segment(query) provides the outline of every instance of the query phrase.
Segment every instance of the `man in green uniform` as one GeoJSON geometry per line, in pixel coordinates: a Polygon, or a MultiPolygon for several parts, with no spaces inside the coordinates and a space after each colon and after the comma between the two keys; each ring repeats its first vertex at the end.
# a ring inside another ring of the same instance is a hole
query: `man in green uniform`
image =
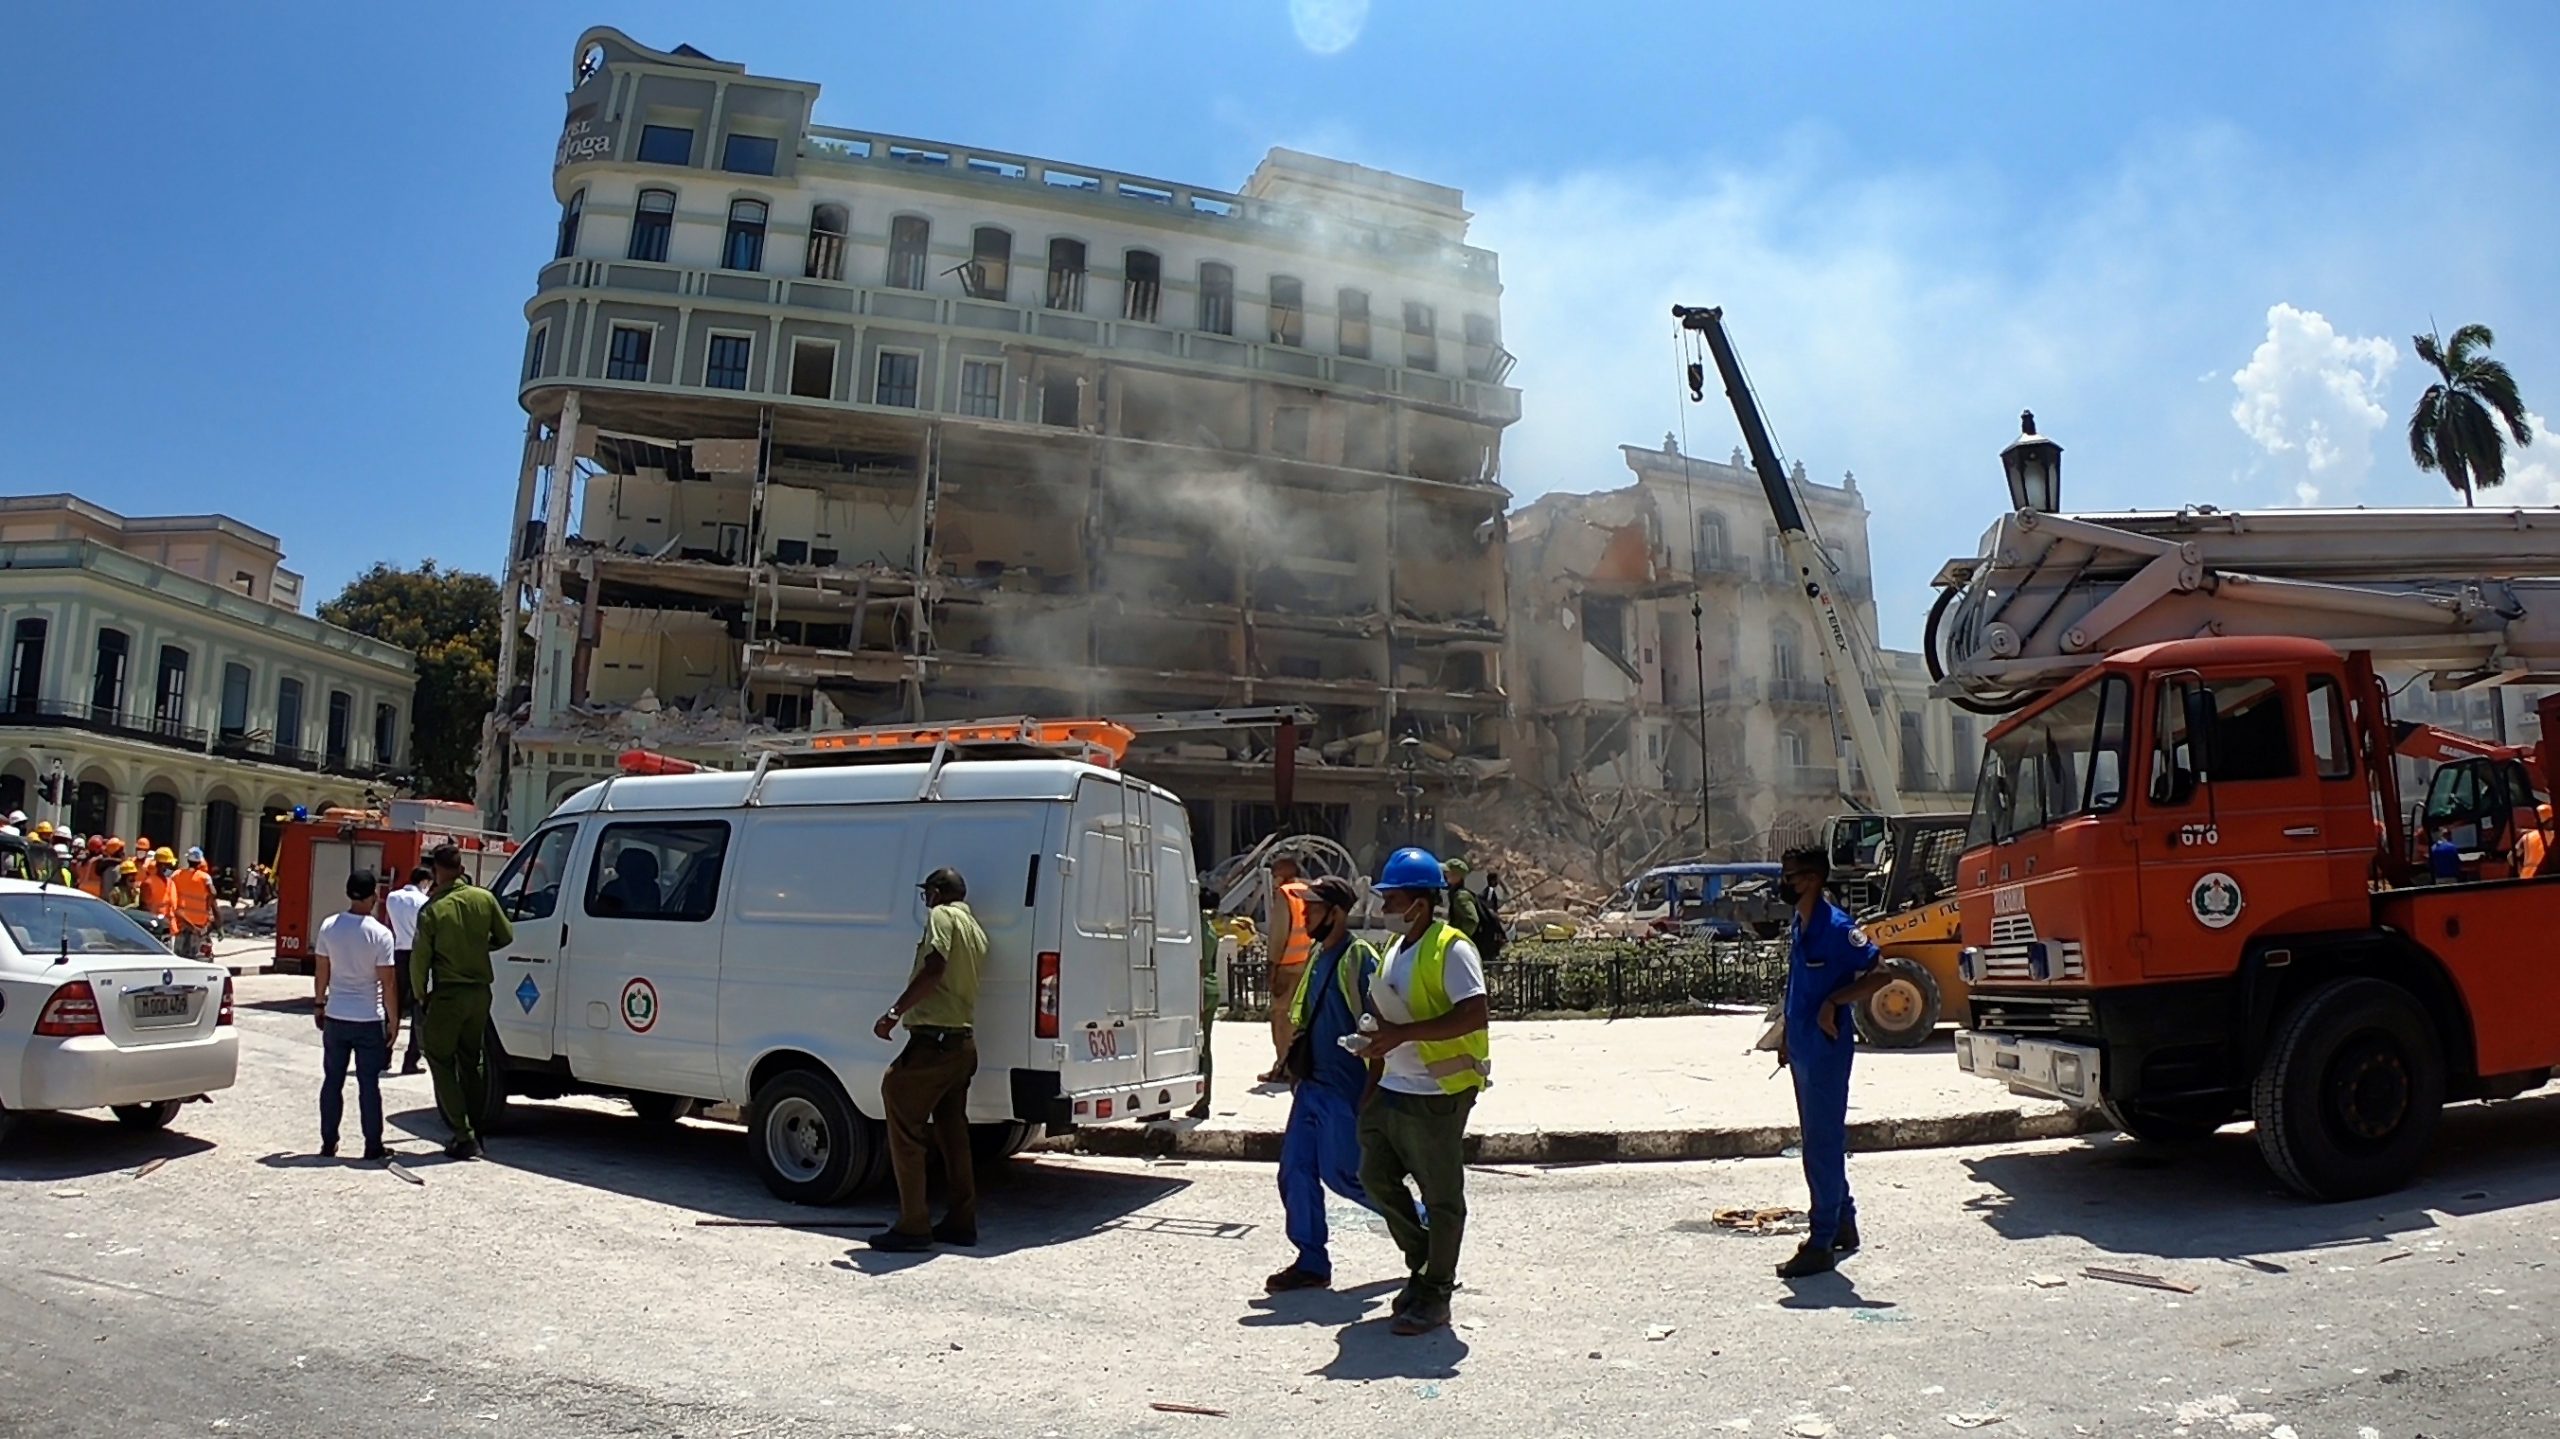
{"type": "Polygon", "coordinates": [[[491,954],[512,944],[512,928],[494,895],[466,881],[459,848],[444,843],[429,854],[434,888],[417,918],[407,977],[414,991],[427,997],[418,1028],[440,1111],[453,1135],[444,1152],[455,1159],[479,1158],[488,1084],[487,1038],[493,977],[491,954]]]}
{"type": "Polygon", "coordinates": [[[882,1099],[901,1213],[895,1225],[872,1238],[871,1247],[894,1252],[922,1252],[939,1242],[966,1247],[977,1243],[976,1197],[967,1110],[968,1092],[978,1064],[973,1025],[980,971],[988,951],[988,938],[965,901],[966,883],[956,870],[937,868],[919,886],[929,907],[909,982],[889,1011],[875,1024],[875,1036],[886,1041],[902,1021],[909,1034],[908,1044],[882,1078],[882,1099]],[[949,1205],[942,1224],[931,1225],[927,1191],[928,1130],[941,1155],[949,1188],[949,1205]]]}

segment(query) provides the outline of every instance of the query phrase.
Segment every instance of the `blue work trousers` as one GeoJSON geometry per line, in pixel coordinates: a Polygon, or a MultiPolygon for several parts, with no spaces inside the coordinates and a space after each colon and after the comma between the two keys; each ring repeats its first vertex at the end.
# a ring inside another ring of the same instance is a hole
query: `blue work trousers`
{"type": "Polygon", "coordinates": [[[1846,1169],[1846,1119],[1854,1045],[1845,1033],[1839,1040],[1829,1040],[1816,1031],[1808,1035],[1790,1035],[1790,1062],[1799,1116],[1801,1159],[1810,1194],[1809,1245],[1831,1248],[1843,1223],[1855,1222],[1856,1208],[1849,1191],[1846,1169]]]}
{"type": "Polygon", "coordinates": [[[1358,1100],[1324,1085],[1307,1081],[1296,1086],[1282,1142],[1277,1181],[1284,1209],[1286,1233],[1297,1249],[1296,1266],[1311,1274],[1330,1278],[1325,1188],[1375,1211],[1360,1181],[1362,1153],[1358,1134],[1358,1100]]]}
{"type": "Polygon", "coordinates": [[[343,1114],[345,1082],[352,1059],[355,1070],[359,1101],[359,1124],[368,1149],[382,1145],[384,1124],[380,1079],[389,1061],[389,1041],[383,1021],[357,1021],[326,1018],[323,1025],[324,1073],[320,1097],[320,1116],[323,1144],[334,1148],[339,1140],[343,1114]]]}

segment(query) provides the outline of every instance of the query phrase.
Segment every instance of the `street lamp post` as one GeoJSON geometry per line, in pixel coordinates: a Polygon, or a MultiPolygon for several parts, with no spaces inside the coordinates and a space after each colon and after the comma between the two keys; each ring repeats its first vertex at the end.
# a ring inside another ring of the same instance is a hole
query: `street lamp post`
{"type": "Polygon", "coordinates": [[[2061,505],[2060,476],[2062,446],[2037,432],[2033,411],[2022,411],[2021,434],[2000,453],[2014,510],[2058,514],[2061,505]]]}
{"type": "Polygon", "coordinates": [[[1421,743],[1418,737],[1408,735],[1399,741],[1401,780],[1398,791],[1403,803],[1403,829],[1406,845],[1419,845],[1418,801],[1423,791],[1418,781],[1421,743]]]}

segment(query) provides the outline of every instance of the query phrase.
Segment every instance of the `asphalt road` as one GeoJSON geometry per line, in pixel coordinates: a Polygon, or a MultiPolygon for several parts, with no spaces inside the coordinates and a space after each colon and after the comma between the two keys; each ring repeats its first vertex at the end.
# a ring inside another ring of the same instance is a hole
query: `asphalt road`
{"type": "MultiPolygon", "coordinates": [[[[1236,1435],[1368,1431],[1449,1435],[2241,1435],[2393,1439],[2560,1433],[2552,1235],[2560,1214],[2560,1096],[2453,1113],[2432,1174],[2388,1201],[2317,1208],[2275,1193],[2243,1132],[2170,1156],[2111,1139],[1854,1159],[1868,1248],[1837,1277],[1788,1286],[1769,1273],[1793,1241],[1717,1231],[1716,1208],[1803,1203],[1796,1166],[1781,1160],[1478,1171],[1458,1329],[1418,1341],[1390,1336],[1382,1312],[1399,1266],[1375,1221],[1345,1213],[1335,1250],[1342,1291],[1269,1300],[1258,1282],[1288,1258],[1267,1167],[1045,1157],[1009,1164],[986,1199],[985,1249],[920,1258],[871,1255],[848,1227],[886,1218],[878,1203],[818,1213],[772,1203],[745,1166],[740,1130],[702,1122],[653,1131],[606,1101],[525,1105],[486,1163],[444,1163],[423,1078],[392,1083],[394,1126],[420,1187],[373,1167],[313,1160],[318,1043],[304,1011],[245,1006],[242,1084],[153,1137],[80,1116],[24,1124],[0,1163],[0,1435],[1236,1435]],[[2094,1281],[2091,1264],[2192,1284],[2191,1295],[2094,1281]],[[783,1228],[702,1228],[703,1218],[780,1218],[783,1228]],[[1225,1418],[1154,1412],[1157,1400],[1227,1410],[1225,1418]]],[[[295,994],[307,980],[249,983],[250,999],[295,994]]]]}

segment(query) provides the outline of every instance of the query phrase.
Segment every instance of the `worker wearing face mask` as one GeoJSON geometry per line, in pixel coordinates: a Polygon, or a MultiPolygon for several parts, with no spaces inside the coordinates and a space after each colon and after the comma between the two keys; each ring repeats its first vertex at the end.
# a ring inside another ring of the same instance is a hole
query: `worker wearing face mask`
{"type": "Polygon", "coordinates": [[[1350,880],[1328,875],[1311,884],[1303,909],[1315,951],[1294,999],[1290,1019],[1296,1039],[1283,1067],[1293,1081],[1291,1108],[1281,1145],[1277,1175],[1288,1237],[1297,1249],[1295,1261],[1266,1280],[1267,1292],[1329,1288],[1332,1274],[1325,1196],[1327,1188],[1356,1204],[1370,1204],[1361,1185],[1362,1148],[1358,1130],[1359,1108],[1369,1082],[1363,1059],[1343,1048],[1342,1039],[1356,1034],[1381,960],[1374,947],[1350,933],[1350,914],[1359,901],[1350,880]]]}
{"type": "Polygon", "coordinates": [[[1783,855],[1779,895],[1795,908],[1779,1055],[1780,1065],[1792,1068],[1800,1125],[1800,1152],[1810,1194],[1809,1232],[1796,1254],[1776,1269],[1781,1278],[1801,1278],[1833,1270],[1839,1257],[1859,1249],[1860,1237],[1846,1173],[1846,1116],[1854,1042],[1853,1009],[1886,983],[1877,951],[1847,913],[1824,896],[1830,858],[1822,846],[1792,848],[1783,855]]]}
{"type": "Polygon", "coordinates": [[[1414,1336],[1447,1326],[1466,1217],[1464,1138],[1476,1094],[1489,1080],[1489,1004],[1475,946],[1436,914],[1446,875],[1432,853],[1410,846],[1389,856],[1376,885],[1386,925],[1398,934],[1371,989],[1371,1010],[1379,1021],[1366,1046],[1371,1088],[1360,1118],[1361,1184],[1402,1252],[1410,1275],[1395,1307],[1394,1333],[1414,1336]],[[1420,1191],[1419,1211],[1407,1179],[1420,1191]]]}

